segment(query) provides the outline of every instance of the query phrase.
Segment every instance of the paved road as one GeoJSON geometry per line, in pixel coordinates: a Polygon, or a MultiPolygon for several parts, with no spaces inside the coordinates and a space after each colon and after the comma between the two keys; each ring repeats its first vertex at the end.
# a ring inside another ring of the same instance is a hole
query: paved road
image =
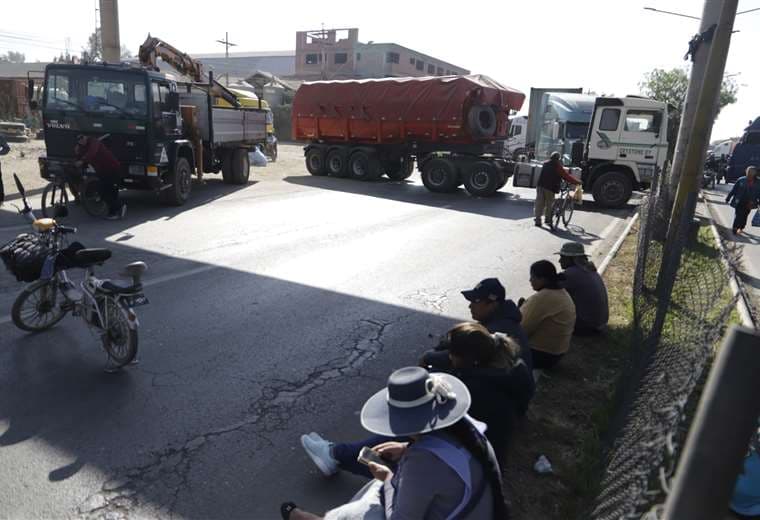
{"type": "Polygon", "coordinates": [[[715,190],[703,192],[715,216],[717,227],[727,241],[733,242],[741,246],[742,254],[741,268],[739,276],[751,299],[755,321],[760,317],[760,228],[750,226],[754,210],[750,215],[747,227],[743,233],[738,237],[733,236],[731,229],[734,217],[734,210],[725,202],[725,198],[733,185],[717,185],[715,190]]]}
{"type": "MultiPolygon", "coordinates": [[[[349,497],[361,482],[345,475],[329,481],[319,478],[298,445],[298,435],[313,429],[337,439],[361,436],[357,413],[366,398],[382,386],[390,370],[411,363],[451,325],[470,316],[458,291],[487,276],[499,276],[513,297],[529,294],[528,267],[533,260],[551,257],[564,239],[577,238],[601,256],[620,232],[631,209],[597,213],[589,203],[575,214],[573,231],[554,234],[532,227],[532,191],[517,189],[480,201],[463,194],[435,195],[426,191],[416,176],[407,183],[365,183],[307,176],[298,147],[284,147],[281,162],[253,171],[256,181],[236,190],[213,179],[195,187],[191,204],[179,209],[160,207],[149,193],[128,194],[129,214],[123,222],[92,221],[76,211],[69,220],[80,225],[80,240],[91,247],[106,245],[115,251],[105,273],[138,258],[150,263],[147,292],[152,304],[140,309],[140,363],[115,376],[101,372],[105,357],[84,325],[69,318],[45,334],[27,335],[14,328],[6,316],[20,286],[3,273],[0,282],[0,516],[13,518],[118,517],[276,518],[279,502],[293,499],[318,512],[349,497]]],[[[0,243],[20,232],[20,222],[7,206],[0,211],[0,243]]]]}

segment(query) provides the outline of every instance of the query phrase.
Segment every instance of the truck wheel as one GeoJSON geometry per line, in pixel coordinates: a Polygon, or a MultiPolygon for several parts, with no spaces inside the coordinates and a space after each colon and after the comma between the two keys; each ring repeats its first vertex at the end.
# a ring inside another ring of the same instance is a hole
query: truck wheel
{"type": "Polygon", "coordinates": [[[342,178],[348,176],[348,168],[347,164],[346,151],[341,149],[333,149],[327,154],[326,165],[327,173],[331,176],[342,178]]]}
{"type": "Polygon", "coordinates": [[[362,150],[357,150],[351,154],[348,163],[348,168],[350,177],[357,180],[369,181],[378,179],[383,174],[380,163],[375,154],[362,150]]]}
{"type": "Polygon", "coordinates": [[[161,191],[162,201],[166,204],[176,206],[181,206],[187,201],[190,195],[192,187],[192,173],[189,161],[184,157],[178,157],[175,163],[173,170],[168,174],[166,179],[170,185],[161,191]]]}
{"type": "Polygon", "coordinates": [[[450,160],[442,158],[434,158],[426,162],[423,167],[421,175],[423,183],[428,190],[439,193],[451,192],[459,185],[459,175],[455,164],[450,160]]]}
{"type": "Polygon", "coordinates": [[[627,174],[617,171],[611,171],[600,175],[594,180],[592,191],[594,200],[603,207],[612,208],[619,208],[625,205],[631,197],[632,189],[632,182],[627,174]]]}
{"type": "Polygon", "coordinates": [[[413,172],[414,166],[414,161],[412,157],[408,156],[397,162],[386,163],[385,172],[388,178],[395,181],[401,181],[410,177],[413,172]]]}
{"type": "Polygon", "coordinates": [[[502,176],[496,167],[489,161],[477,161],[468,167],[464,182],[465,188],[470,195],[478,197],[485,197],[493,195],[498,189],[502,176]]]}
{"type": "Polygon", "coordinates": [[[271,163],[272,162],[276,162],[278,157],[278,145],[276,141],[271,147],[270,154],[271,163]]]}
{"type": "Polygon", "coordinates": [[[471,131],[475,137],[490,137],[494,135],[496,131],[497,122],[495,112],[492,107],[484,105],[477,105],[470,108],[468,115],[468,124],[471,131]]]}
{"type": "Polygon", "coordinates": [[[232,167],[232,184],[242,185],[248,182],[250,175],[250,161],[247,149],[237,148],[232,153],[231,163],[232,167]]]}
{"type": "Polygon", "coordinates": [[[327,171],[325,167],[325,163],[322,149],[316,147],[312,147],[306,153],[305,160],[307,169],[311,175],[319,176],[323,176],[327,174],[327,171]]]}

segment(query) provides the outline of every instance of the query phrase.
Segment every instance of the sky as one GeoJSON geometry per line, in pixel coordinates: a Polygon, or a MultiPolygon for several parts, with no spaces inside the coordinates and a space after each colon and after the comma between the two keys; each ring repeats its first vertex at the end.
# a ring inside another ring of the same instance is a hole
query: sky
{"type": "MultiPolygon", "coordinates": [[[[488,76],[528,94],[531,87],[578,87],[610,95],[638,94],[643,75],[655,68],[683,67],[688,42],[699,28],[698,20],[647,11],[646,6],[701,17],[703,2],[695,0],[483,0],[476,2],[385,0],[378,2],[323,0],[316,2],[258,2],[231,0],[213,3],[166,0],[120,0],[119,5],[121,43],[135,53],[149,32],[190,54],[224,52],[224,46],[215,42],[229,33],[229,40],[238,45],[230,51],[294,50],[297,30],[358,27],[360,41],[394,42],[488,76]]],[[[98,0],[37,0],[26,2],[4,0],[0,29],[0,55],[10,50],[24,53],[28,61],[49,61],[67,48],[77,55],[96,26],[98,0]]],[[[725,70],[739,83],[738,102],[723,109],[713,129],[712,140],[741,135],[749,120],[760,116],[760,68],[757,56],[760,33],[760,10],[738,16],[725,70]]],[[[739,12],[760,7],[760,0],[739,0],[739,12]]]]}

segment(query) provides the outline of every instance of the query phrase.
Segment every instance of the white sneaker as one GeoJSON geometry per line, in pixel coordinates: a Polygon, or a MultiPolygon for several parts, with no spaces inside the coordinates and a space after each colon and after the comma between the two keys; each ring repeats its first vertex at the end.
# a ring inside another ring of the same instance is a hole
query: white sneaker
{"type": "Polygon", "coordinates": [[[323,474],[328,477],[336,474],[339,470],[338,465],[338,461],[332,457],[330,450],[332,444],[324,439],[315,432],[312,432],[306,435],[301,435],[300,440],[302,445],[307,454],[323,474]]]}

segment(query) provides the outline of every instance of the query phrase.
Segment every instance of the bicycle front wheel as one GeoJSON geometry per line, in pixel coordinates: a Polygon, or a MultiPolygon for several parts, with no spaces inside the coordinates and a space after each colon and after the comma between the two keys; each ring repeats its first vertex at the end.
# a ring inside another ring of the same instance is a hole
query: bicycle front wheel
{"type": "Polygon", "coordinates": [[[104,311],[107,325],[104,331],[103,340],[103,346],[111,359],[118,369],[132,362],[136,355],[138,350],[138,341],[137,330],[130,328],[127,310],[120,305],[111,297],[106,297],[104,303],[104,311]]]}
{"type": "Polygon", "coordinates": [[[52,218],[56,216],[56,208],[64,208],[68,210],[69,199],[65,183],[50,182],[43,190],[41,208],[43,216],[46,217],[52,218]]]}
{"type": "Polygon", "coordinates": [[[35,282],[21,292],[12,306],[11,317],[15,326],[22,330],[30,332],[39,332],[50,328],[60,321],[67,313],[61,306],[63,297],[59,292],[54,282],[46,280],[35,282]]]}
{"type": "Polygon", "coordinates": [[[562,216],[563,210],[563,206],[564,202],[563,199],[555,199],[552,206],[551,224],[552,224],[554,228],[558,227],[562,216]]]}
{"type": "Polygon", "coordinates": [[[574,201],[566,197],[563,203],[563,208],[561,216],[563,224],[567,227],[571,220],[574,210],[574,201]]]}

